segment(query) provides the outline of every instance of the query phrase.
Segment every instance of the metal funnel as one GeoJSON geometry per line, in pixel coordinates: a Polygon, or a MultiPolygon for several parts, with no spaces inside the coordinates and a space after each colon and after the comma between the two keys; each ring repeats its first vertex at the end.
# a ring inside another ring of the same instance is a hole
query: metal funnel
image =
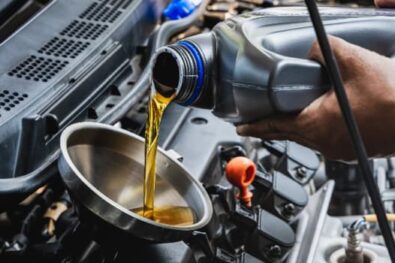
{"type": "MultiPolygon", "coordinates": [[[[208,196],[201,184],[188,173],[178,161],[173,159],[159,148],[157,156],[157,178],[155,202],[155,206],[189,206],[195,211],[195,224],[178,226],[163,224],[147,219],[129,210],[143,206],[143,190],[144,140],[140,137],[121,129],[102,124],[85,122],[74,124],[65,129],[61,137],[61,150],[62,154],[59,160],[59,169],[64,182],[73,200],[76,204],[80,214],[89,214],[88,220],[97,220],[103,223],[114,227],[122,232],[141,239],[158,242],[170,242],[185,239],[195,230],[202,228],[209,222],[212,214],[212,207],[208,196]]],[[[110,236],[113,231],[109,231],[110,236]]]]}

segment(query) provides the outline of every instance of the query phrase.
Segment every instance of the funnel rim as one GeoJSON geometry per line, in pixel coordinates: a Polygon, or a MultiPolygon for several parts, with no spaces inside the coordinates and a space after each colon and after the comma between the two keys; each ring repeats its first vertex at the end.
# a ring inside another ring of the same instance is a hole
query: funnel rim
{"type": "MultiPolygon", "coordinates": [[[[199,199],[205,203],[204,208],[204,213],[202,213],[202,217],[194,224],[183,226],[177,226],[166,224],[156,222],[139,215],[129,210],[120,204],[113,200],[103,193],[83,175],[75,165],[69,154],[68,147],[68,140],[74,132],[84,129],[100,129],[120,133],[144,143],[143,138],[137,135],[122,129],[106,124],[91,122],[81,122],[70,125],[66,128],[61,135],[60,142],[60,147],[62,156],[74,174],[83,184],[85,186],[103,201],[109,205],[117,209],[128,216],[132,219],[136,219],[142,222],[156,227],[160,227],[169,230],[185,231],[185,232],[199,229],[205,226],[210,220],[212,216],[213,210],[210,200],[207,193],[199,181],[195,179],[181,163],[158,146],[158,151],[167,158],[172,161],[175,162],[188,178],[199,190],[199,199]]],[[[104,215],[92,211],[91,207],[85,204],[81,198],[77,199],[83,203],[86,208],[107,222],[114,225],[113,221],[104,215]]],[[[72,197],[77,194],[71,189],[70,189],[73,193],[72,197]]]]}

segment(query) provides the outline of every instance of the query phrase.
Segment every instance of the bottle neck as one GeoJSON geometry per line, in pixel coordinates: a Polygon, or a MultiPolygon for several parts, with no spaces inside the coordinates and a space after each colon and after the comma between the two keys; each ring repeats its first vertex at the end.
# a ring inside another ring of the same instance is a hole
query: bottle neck
{"type": "Polygon", "coordinates": [[[203,58],[197,47],[192,43],[188,41],[180,41],[178,43],[165,47],[159,49],[156,54],[154,59],[152,73],[152,77],[155,89],[164,96],[169,97],[175,93],[175,101],[182,105],[187,106],[191,105],[200,97],[204,83],[205,66],[203,58]]]}

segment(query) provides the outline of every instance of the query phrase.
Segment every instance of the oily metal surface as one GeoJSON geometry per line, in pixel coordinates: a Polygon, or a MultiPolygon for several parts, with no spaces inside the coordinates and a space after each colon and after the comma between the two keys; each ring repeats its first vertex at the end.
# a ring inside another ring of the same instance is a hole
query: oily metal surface
{"type": "Polygon", "coordinates": [[[68,127],[63,133],[61,139],[61,147],[62,155],[59,161],[59,168],[62,177],[75,203],[88,209],[95,215],[106,222],[132,235],[142,239],[159,242],[168,242],[180,240],[188,237],[193,230],[199,229],[206,225],[211,217],[212,211],[211,203],[207,194],[201,184],[186,171],[178,161],[174,160],[159,148],[157,159],[157,173],[158,177],[155,204],[159,206],[190,206],[196,214],[196,220],[194,224],[183,226],[168,225],[155,222],[131,212],[130,209],[141,207],[143,202],[143,179],[144,145],[143,139],[129,132],[107,125],[92,123],[79,123],[68,127]]]}
{"type": "MultiPolygon", "coordinates": [[[[144,169],[143,164],[137,162],[122,154],[112,151],[107,148],[88,145],[77,145],[69,148],[69,153],[72,160],[79,169],[83,176],[101,192],[111,199],[129,210],[139,208],[143,206],[143,197],[144,169]]],[[[161,207],[166,206],[188,206],[183,197],[171,186],[167,180],[162,177],[158,176],[156,181],[155,202],[155,206],[161,207]]]]}

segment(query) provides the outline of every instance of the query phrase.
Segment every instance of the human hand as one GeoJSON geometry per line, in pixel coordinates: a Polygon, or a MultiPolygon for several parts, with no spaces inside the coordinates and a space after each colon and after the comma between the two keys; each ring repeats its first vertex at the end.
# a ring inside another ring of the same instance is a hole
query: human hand
{"type": "MultiPolygon", "coordinates": [[[[341,39],[330,36],[329,40],[338,63],[350,105],[355,117],[368,152],[369,156],[383,156],[395,153],[395,61],[368,50],[349,43],[341,39]]],[[[353,148],[334,91],[330,90],[314,101],[299,114],[290,116],[277,116],[264,119],[255,123],[238,126],[237,131],[240,135],[257,137],[268,140],[291,140],[319,151],[328,159],[337,159],[350,160],[355,159],[353,148]]],[[[310,52],[310,58],[324,64],[324,60],[317,42],[314,42],[310,52]]]]}
{"type": "Polygon", "coordinates": [[[391,8],[395,7],[395,0],[374,0],[374,2],[377,7],[386,8],[391,8]]]}

